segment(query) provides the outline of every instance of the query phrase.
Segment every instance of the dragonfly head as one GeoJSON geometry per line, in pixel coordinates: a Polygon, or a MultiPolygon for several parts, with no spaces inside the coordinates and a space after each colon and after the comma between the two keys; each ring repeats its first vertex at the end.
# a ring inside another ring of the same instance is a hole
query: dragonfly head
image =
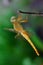
{"type": "Polygon", "coordinates": [[[16,17],[14,16],[11,17],[11,21],[13,24],[16,20],[16,17]]]}

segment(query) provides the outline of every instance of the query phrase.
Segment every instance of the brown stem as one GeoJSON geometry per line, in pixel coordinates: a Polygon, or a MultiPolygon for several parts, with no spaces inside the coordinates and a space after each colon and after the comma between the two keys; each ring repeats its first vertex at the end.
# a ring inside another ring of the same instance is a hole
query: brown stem
{"type": "Polygon", "coordinates": [[[28,14],[32,14],[43,15],[43,12],[24,12],[20,10],[19,9],[19,13],[28,14]]]}

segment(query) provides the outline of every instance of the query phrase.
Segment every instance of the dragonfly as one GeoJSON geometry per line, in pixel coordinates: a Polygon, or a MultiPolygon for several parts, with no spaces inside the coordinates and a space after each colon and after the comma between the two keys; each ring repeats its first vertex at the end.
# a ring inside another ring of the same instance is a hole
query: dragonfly
{"type": "Polygon", "coordinates": [[[27,31],[25,30],[24,29],[21,24],[22,23],[28,22],[27,17],[26,15],[26,19],[23,19],[22,21],[22,16],[19,14],[17,18],[14,16],[11,17],[11,22],[13,26],[12,30],[11,28],[5,28],[5,30],[10,30],[8,31],[16,32],[18,34],[14,37],[16,38],[20,35],[24,38],[26,38],[24,39],[28,41],[28,42],[34,50],[38,56],[40,55],[37,49],[31,40],[29,35],[27,31]]]}

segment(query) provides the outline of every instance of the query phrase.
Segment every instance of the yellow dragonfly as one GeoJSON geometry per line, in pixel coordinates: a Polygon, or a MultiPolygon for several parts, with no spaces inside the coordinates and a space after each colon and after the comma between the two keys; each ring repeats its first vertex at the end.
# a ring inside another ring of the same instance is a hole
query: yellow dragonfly
{"type": "Polygon", "coordinates": [[[19,14],[17,18],[14,16],[11,17],[11,21],[13,25],[13,29],[4,28],[7,30],[15,32],[14,31],[18,34],[14,37],[17,38],[15,37],[19,36],[20,33],[28,42],[32,47],[38,56],[39,56],[39,52],[38,51],[30,39],[29,35],[28,35],[27,31],[24,30],[20,23],[27,22],[27,16],[25,20],[22,20],[22,16],[19,14]]]}

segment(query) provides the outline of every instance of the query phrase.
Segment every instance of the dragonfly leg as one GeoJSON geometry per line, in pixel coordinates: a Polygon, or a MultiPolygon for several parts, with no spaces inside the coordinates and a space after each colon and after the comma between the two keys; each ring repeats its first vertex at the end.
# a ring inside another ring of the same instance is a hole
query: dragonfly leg
{"type": "Polygon", "coordinates": [[[4,28],[4,30],[8,30],[9,31],[14,32],[14,29],[10,28],[4,28]]]}
{"type": "Polygon", "coordinates": [[[17,21],[18,21],[22,20],[22,16],[20,12],[18,11],[17,10],[18,16],[17,21]]]}
{"type": "Polygon", "coordinates": [[[25,20],[27,19],[20,21],[20,23],[24,23],[29,21],[25,20]]]}
{"type": "Polygon", "coordinates": [[[21,34],[17,33],[18,34],[14,37],[16,38],[21,34]]]}
{"type": "Polygon", "coordinates": [[[23,20],[19,21],[20,23],[24,23],[28,22],[28,16],[25,16],[27,17],[23,20]]]}

